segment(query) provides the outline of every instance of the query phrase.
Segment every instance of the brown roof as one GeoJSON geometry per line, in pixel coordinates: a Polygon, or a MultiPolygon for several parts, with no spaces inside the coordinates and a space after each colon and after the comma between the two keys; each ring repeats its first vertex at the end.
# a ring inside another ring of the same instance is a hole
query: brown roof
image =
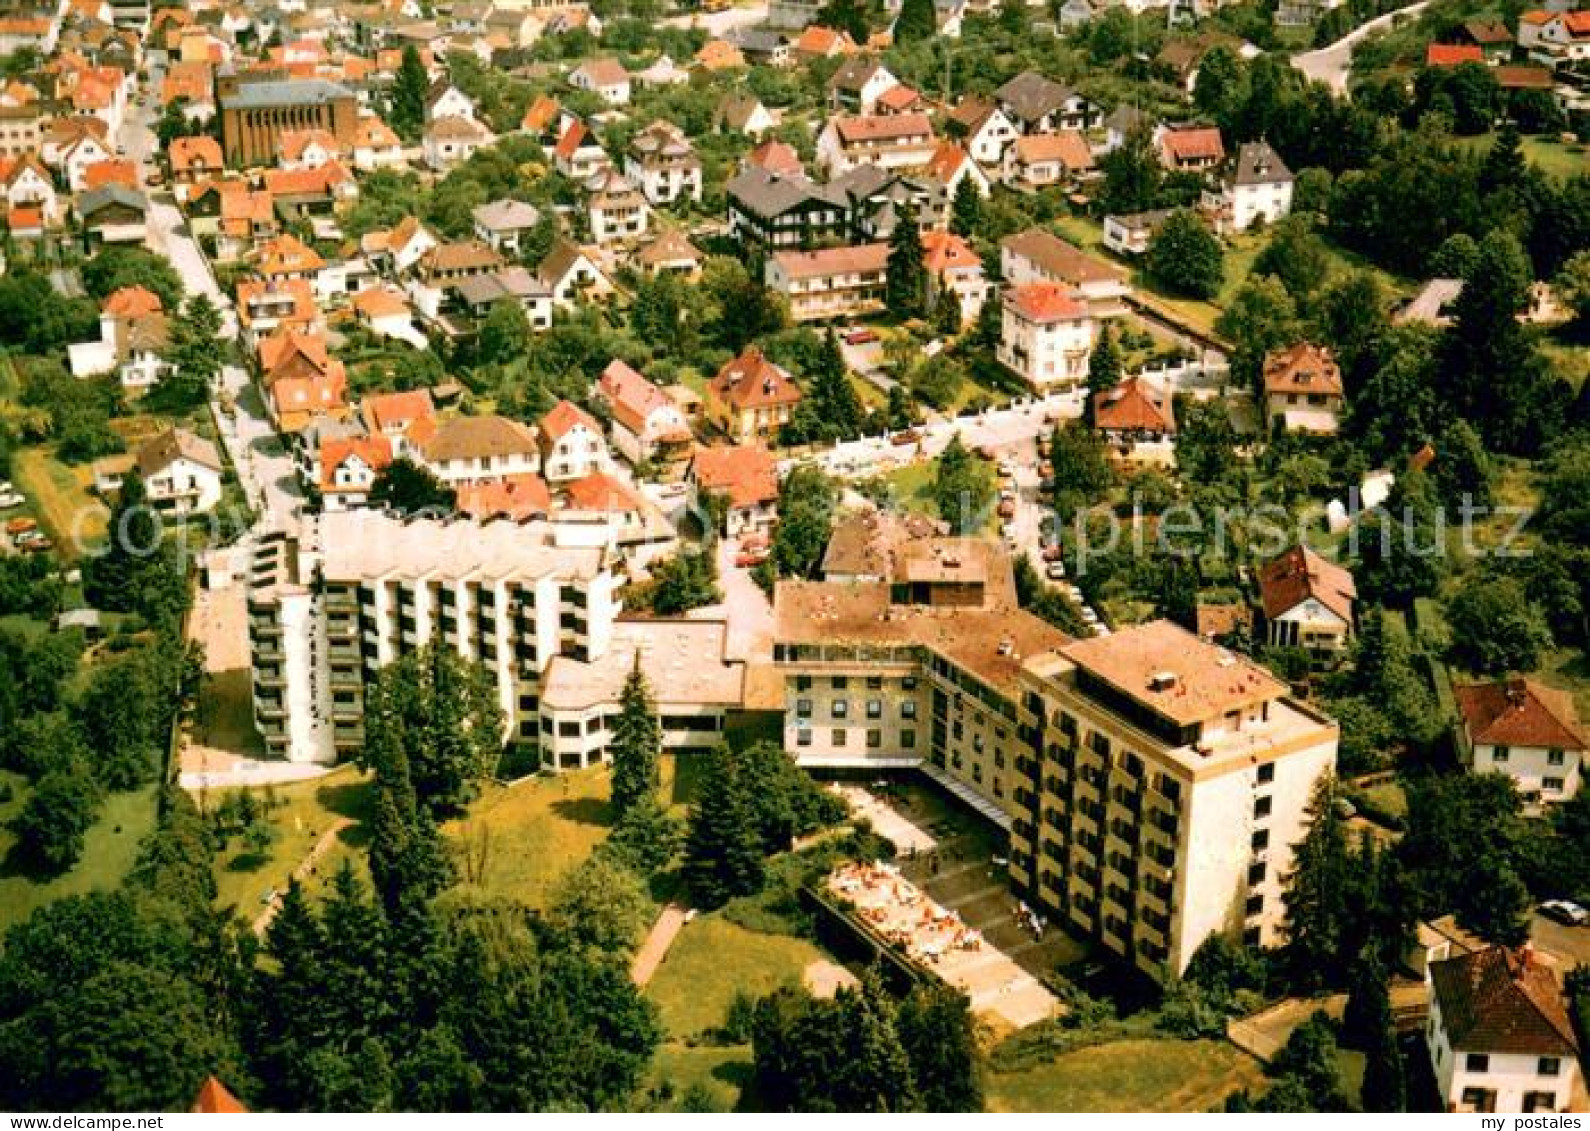
{"type": "Polygon", "coordinates": [[[518,455],[540,454],[535,431],[528,426],[501,416],[456,417],[440,424],[435,433],[424,445],[423,450],[427,460],[436,462],[518,455]]]}
{"type": "Polygon", "coordinates": [[[180,458],[220,472],[223,466],[215,445],[204,439],[182,429],[170,429],[152,439],[137,450],[136,459],[140,474],[146,477],[159,472],[180,458]]]}
{"type": "Polygon", "coordinates": [[[1095,427],[1106,431],[1174,433],[1176,428],[1171,400],[1168,394],[1141,377],[1132,377],[1121,382],[1111,389],[1101,391],[1094,396],[1093,412],[1095,427]]]}
{"type": "Polygon", "coordinates": [[[1174,160],[1180,162],[1200,160],[1222,160],[1225,154],[1220,130],[1212,126],[1167,130],[1162,136],[1161,145],[1174,160]]]}
{"type": "Polygon", "coordinates": [[[884,271],[887,265],[889,245],[885,243],[872,243],[848,247],[839,247],[807,251],[779,251],[774,254],[774,259],[789,278],[794,279],[819,278],[837,274],[872,273],[884,271]]]}
{"type": "Polygon", "coordinates": [[[797,151],[788,143],[776,140],[768,140],[752,150],[745,159],[746,164],[762,168],[771,173],[794,175],[801,174],[804,170],[797,151]]]}
{"type": "Polygon", "coordinates": [[[1307,546],[1300,545],[1264,565],[1259,572],[1258,583],[1262,607],[1267,618],[1279,617],[1309,598],[1314,598],[1347,623],[1351,623],[1356,592],[1354,580],[1350,571],[1325,559],[1307,546]]]}
{"type": "Polygon", "coordinates": [[[551,494],[544,480],[538,474],[524,473],[481,482],[461,484],[456,488],[456,505],[461,512],[482,519],[501,516],[516,520],[547,514],[551,508],[551,494]]]}
{"type": "Polygon", "coordinates": [[[430,392],[426,388],[409,391],[370,395],[363,398],[362,409],[367,423],[372,431],[383,432],[389,428],[406,427],[418,421],[434,418],[435,411],[430,392]]]}
{"type": "Polygon", "coordinates": [[[185,171],[198,163],[209,169],[218,169],[223,166],[224,160],[219,142],[211,136],[191,136],[174,138],[168,148],[168,157],[173,171],[185,171]]]}
{"type": "Polygon", "coordinates": [[[440,244],[428,251],[421,259],[421,268],[434,272],[467,270],[484,271],[503,266],[504,261],[498,253],[480,240],[440,244]]]}
{"type": "Polygon", "coordinates": [[[896,554],[909,542],[940,536],[946,531],[944,525],[925,516],[904,512],[887,511],[869,507],[837,522],[832,528],[822,563],[823,575],[831,580],[852,576],[894,577],[896,554]]]}
{"type": "Polygon", "coordinates": [[[767,359],[758,347],[750,346],[740,355],[727,362],[718,372],[709,386],[709,392],[713,397],[737,410],[743,410],[798,403],[802,397],[801,391],[787,371],[767,359]]]}
{"type": "Polygon", "coordinates": [[[1250,627],[1252,620],[1250,607],[1245,604],[1216,605],[1199,603],[1195,610],[1197,632],[1200,637],[1209,640],[1228,634],[1240,628],[1250,627]]]}
{"type": "Polygon", "coordinates": [[[931,122],[926,114],[918,112],[896,114],[856,116],[837,115],[832,122],[843,144],[851,144],[932,136],[931,122]]]}
{"type": "Polygon", "coordinates": [[[1492,745],[1579,750],[1590,748],[1584,731],[1579,724],[1572,695],[1567,692],[1549,688],[1527,678],[1517,678],[1483,684],[1460,686],[1453,689],[1459,712],[1472,742],[1492,745]]]}
{"type": "MultiPolygon", "coordinates": [[[[598,379],[597,391],[607,401],[614,419],[637,435],[645,428],[647,419],[653,412],[675,408],[675,402],[661,389],[640,373],[621,360],[615,359],[606,366],[598,379]]],[[[687,438],[689,433],[684,431],[679,438],[687,438]]]]}
{"type": "Polygon", "coordinates": [[[777,499],[779,491],[776,463],[767,449],[759,446],[727,446],[698,449],[693,459],[690,474],[700,488],[707,491],[727,492],[731,507],[742,508],[777,499]]]}
{"type": "Polygon", "coordinates": [[[1286,687],[1258,665],[1204,641],[1169,620],[1160,620],[1069,644],[1062,652],[1072,663],[1180,726],[1201,723],[1243,707],[1280,698],[1286,693],[1286,687]]]}
{"type": "Polygon", "coordinates": [[[924,254],[924,266],[930,273],[935,274],[948,270],[983,266],[981,258],[965,239],[952,233],[936,230],[929,230],[921,235],[924,254]]]}
{"type": "Polygon", "coordinates": [[[1430,964],[1429,971],[1432,988],[1449,1042],[1454,1051],[1510,1053],[1538,1056],[1576,1057],[1578,1046],[1555,974],[1526,948],[1516,951],[1501,947],[1492,948],[1430,964]]]}
{"type": "Polygon", "coordinates": [[[161,312],[164,307],[159,296],[140,285],[128,285],[116,289],[105,299],[102,309],[103,313],[119,318],[134,319],[161,312]]]}
{"type": "Polygon", "coordinates": [[[1051,134],[1028,135],[1015,139],[1015,150],[1018,160],[1027,163],[1058,161],[1075,173],[1093,169],[1095,164],[1091,151],[1085,139],[1078,130],[1062,130],[1051,134]]]}
{"type": "Polygon", "coordinates": [[[1285,349],[1268,354],[1264,360],[1263,381],[1265,392],[1271,394],[1301,394],[1342,395],[1343,387],[1340,369],[1328,347],[1316,346],[1307,342],[1299,342],[1285,349]]]}
{"type": "Polygon", "coordinates": [[[699,263],[704,255],[678,229],[668,229],[636,253],[635,259],[644,266],[650,266],[686,260],[699,263]]]}
{"type": "Polygon", "coordinates": [[[1524,65],[1500,65],[1492,69],[1492,73],[1500,87],[1504,89],[1536,89],[1549,90],[1553,88],[1552,72],[1546,68],[1524,65]]]}
{"type": "Polygon", "coordinates": [[[1051,233],[1038,228],[1030,229],[1005,238],[1001,243],[1001,248],[1032,262],[1044,273],[1074,286],[1094,282],[1120,282],[1126,278],[1126,272],[1109,263],[1083,252],[1073,245],[1051,233]]]}
{"type": "Polygon", "coordinates": [[[611,57],[589,61],[576,68],[576,73],[583,74],[592,85],[597,87],[620,85],[629,80],[629,74],[617,59],[611,57]]]}

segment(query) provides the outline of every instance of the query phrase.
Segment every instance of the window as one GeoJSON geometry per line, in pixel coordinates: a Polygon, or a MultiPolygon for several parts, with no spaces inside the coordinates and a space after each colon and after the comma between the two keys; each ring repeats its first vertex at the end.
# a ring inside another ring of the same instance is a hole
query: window
{"type": "Polygon", "coordinates": [[[1542,779],[1542,789],[1545,791],[1562,791],[1564,784],[1564,779],[1557,777],[1547,777],[1542,779]]]}
{"type": "Polygon", "coordinates": [[[1274,763],[1266,763],[1258,766],[1256,779],[1258,784],[1268,784],[1274,781],[1275,773],[1275,768],[1274,763]]]}
{"type": "Polygon", "coordinates": [[[877,699],[870,699],[866,701],[866,716],[870,719],[878,719],[882,717],[883,709],[882,701],[877,699]]]}
{"type": "Polygon", "coordinates": [[[1481,1073],[1487,1072],[1489,1068],[1489,1055],[1482,1053],[1467,1053],[1465,1059],[1465,1071],[1481,1073]]]}
{"type": "Polygon", "coordinates": [[[808,675],[798,675],[796,678],[796,690],[803,692],[811,689],[813,682],[812,677],[808,675]]]}
{"type": "Polygon", "coordinates": [[[1559,1075],[1561,1063],[1558,1057],[1542,1057],[1538,1059],[1537,1074],[1541,1076],[1548,1076],[1553,1077],[1559,1075]]]}
{"type": "Polygon", "coordinates": [[[1553,748],[1548,751],[1547,762],[1549,766],[1563,766],[1565,757],[1563,750],[1553,748]]]}
{"type": "Polygon", "coordinates": [[[847,676],[835,676],[831,678],[831,687],[835,690],[841,690],[846,689],[848,682],[847,676]]]}
{"type": "Polygon", "coordinates": [[[900,705],[900,714],[903,719],[915,719],[917,715],[917,703],[913,700],[905,700],[900,705]]]}
{"type": "Polygon", "coordinates": [[[906,690],[914,690],[917,685],[917,677],[913,676],[907,676],[902,679],[902,687],[906,690]]]}
{"type": "Polygon", "coordinates": [[[866,744],[868,748],[876,749],[882,746],[882,731],[878,729],[869,729],[866,733],[866,744]]]}
{"type": "Polygon", "coordinates": [[[1254,851],[1262,851],[1268,848],[1269,842],[1269,830],[1257,830],[1252,836],[1251,842],[1251,846],[1254,851]]]}
{"type": "Polygon", "coordinates": [[[1254,815],[1255,819],[1263,819],[1267,817],[1271,814],[1272,806],[1272,799],[1267,796],[1256,798],[1254,808],[1254,815]]]}
{"type": "Polygon", "coordinates": [[[866,682],[867,689],[878,690],[882,688],[883,684],[883,680],[881,676],[868,676],[866,682]]]}
{"type": "Polygon", "coordinates": [[[836,747],[842,747],[846,745],[847,737],[847,730],[840,728],[831,729],[831,735],[830,740],[832,745],[836,747]]]}
{"type": "Polygon", "coordinates": [[[1256,862],[1250,866],[1248,873],[1248,884],[1255,885],[1264,882],[1267,872],[1267,865],[1263,862],[1256,862]]]}
{"type": "Polygon", "coordinates": [[[839,699],[832,702],[830,706],[831,713],[831,717],[837,719],[842,719],[848,716],[848,700],[839,699]]]}
{"type": "Polygon", "coordinates": [[[809,718],[812,712],[812,701],[809,699],[797,699],[795,710],[797,717],[802,719],[809,718]]]}
{"type": "Polygon", "coordinates": [[[1262,913],[1264,906],[1264,896],[1261,894],[1255,894],[1247,899],[1245,908],[1245,912],[1248,918],[1262,913]]]}
{"type": "Polygon", "coordinates": [[[810,730],[806,728],[801,728],[796,731],[797,746],[802,747],[809,747],[812,743],[812,734],[810,730]]]}
{"type": "Polygon", "coordinates": [[[1510,749],[1506,746],[1495,746],[1492,752],[1492,759],[1493,763],[1504,764],[1510,762],[1510,749]]]}
{"type": "Polygon", "coordinates": [[[900,744],[903,749],[913,749],[916,744],[916,731],[907,729],[900,732],[900,744]]]}

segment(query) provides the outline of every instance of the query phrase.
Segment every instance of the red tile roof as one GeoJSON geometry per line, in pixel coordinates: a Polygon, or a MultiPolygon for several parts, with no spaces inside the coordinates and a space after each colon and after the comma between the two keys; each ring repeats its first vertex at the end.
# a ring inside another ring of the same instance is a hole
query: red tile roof
{"type": "Polygon", "coordinates": [[[637,512],[644,509],[645,503],[630,486],[605,472],[596,472],[565,484],[561,493],[567,507],[574,510],[619,513],[637,512]]]}
{"type": "Polygon", "coordinates": [[[1526,65],[1501,65],[1491,69],[1499,86],[1504,89],[1534,89],[1551,90],[1553,86],[1552,72],[1548,68],[1526,65]]]}
{"type": "Polygon", "coordinates": [[[737,410],[796,404],[802,399],[802,392],[787,372],[779,366],[766,359],[758,347],[750,346],[739,356],[724,364],[709,386],[709,393],[716,399],[737,410]]]}
{"type": "Polygon", "coordinates": [[[1259,572],[1258,584],[1263,611],[1267,618],[1275,619],[1310,598],[1315,599],[1348,624],[1352,623],[1353,604],[1356,598],[1355,582],[1350,571],[1323,558],[1309,547],[1300,545],[1262,566],[1259,572]]]}
{"type": "Polygon", "coordinates": [[[676,408],[675,402],[661,389],[623,361],[615,359],[604,370],[598,380],[598,391],[606,399],[615,420],[637,435],[643,431],[648,417],[656,411],[676,408]]]}
{"type": "Polygon", "coordinates": [[[163,311],[163,303],[158,295],[139,285],[130,285],[118,288],[107,296],[102,307],[102,312],[118,318],[133,319],[145,317],[163,311]]]}
{"type": "Polygon", "coordinates": [[[201,1114],[245,1114],[250,1110],[212,1074],[202,1084],[192,1107],[192,1113],[201,1114]]]}
{"type": "Polygon", "coordinates": [[[362,410],[368,425],[372,431],[384,432],[406,428],[421,420],[435,418],[435,408],[428,388],[406,391],[366,396],[362,403],[362,410]]]}
{"type": "Polygon", "coordinates": [[[1578,1045],[1555,974],[1526,948],[1515,951],[1500,947],[1491,948],[1430,964],[1429,971],[1433,994],[1439,1007],[1442,1025],[1453,1050],[1576,1058],[1578,1045]]]}
{"type": "Polygon", "coordinates": [[[521,520],[548,513],[551,509],[551,494],[544,480],[537,474],[523,473],[486,481],[463,484],[457,487],[457,506],[460,511],[478,519],[505,517],[515,520],[521,520]]]}
{"type": "Polygon", "coordinates": [[[1297,394],[1342,395],[1343,387],[1340,369],[1328,347],[1316,346],[1307,342],[1299,342],[1288,348],[1267,354],[1263,367],[1263,385],[1267,394],[1297,394]]]}
{"type": "Polygon", "coordinates": [[[924,252],[924,265],[930,273],[937,274],[946,270],[980,267],[983,261],[965,239],[952,233],[938,230],[929,230],[920,236],[924,252]]]}
{"type": "Polygon", "coordinates": [[[759,446],[729,446],[697,449],[689,474],[703,491],[727,493],[731,507],[742,508],[776,500],[779,492],[776,462],[768,450],[759,446]]]}
{"type": "Polygon", "coordinates": [[[1218,161],[1224,158],[1223,140],[1219,129],[1212,127],[1167,130],[1162,136],[1161,144],[1165,151],[1177,162],[1212,160],[1218,161]]]}
{"type": "Polygon", "coordinates": [[[174,138],[168,148],[168,156],[173,172],[186,171],[198,164],[209,169],[220,169],[224,164],[224,158],[218,141],[209,135],[174,138]]]}
{"type": "Polygon", "coordinates": [[[1168,394],[1140,377],[1132,377],[1094,395],[1093,413],[1095,427],[1105,431],[1174,433],[1176,429],[1171,401],[1168,394]]]}
{"type": "Polygon", "coordinates": [[[1465,63],[1483,63],[1484,59],[1483,51],[1479,46],[1471,45],[1437,44],[1428,44],[1426,56],[1426,65],[1432,67],[1446,67],[1455,66],[1465,63]]]}
{"type": "Polygon", "coordinates": [[[1528,678],[1515,678],[1491,683],[1461,686],[1454,689],[1458,708],[1471,742],[1479,744],[1578,750],[1590,748],[1584,730],[1579,726],[1572,694],[1544,686],[1528,678]]]}
{"type": "Polygon", "coordinates": [[[1081,319],[1087,317],[1087,306],[1065,285],[1047,282],[1034,282],[1009,288],[1003,293],[1004,304],[1029,321],[1045,323],[1081,319]]]}
{"type": "Polygon", "coordinates": [[[390,465],[393,459],[391,445],[386,439],[379,437],[352,437],[328,439],[323,442],[320,449],[321,479],[320,488],[323,493],[349,490],[335,485],[335,471],[351,458],[358,457],[373,470],[377,471],[390,465]]]}
{"type": "Polygon", "coordinates": [[[803,173],[804,169],[796,150],[790,144],[777,140],[768,140],[752,150],[745,159],[748,165],[760,167],[772,173],[787,175],[795,175],[803,173]]]}
{"type": "Polygon", "coordinates": [[[565,399],[560,401],[544,415],[539,424],[540,433],[545,440],[554,442],[581,424],[596,435],[601,435],[602,430],[597,421],[582,409],[565,399]]]}
{"type": "Polygon", "coordinates": [[[831,121],[842,143],[851,144],[925,137],[932,138],[932,123],[926,114],[918,112],[896,114],[859,116],[845,115],[836,116],[831,121]]]}

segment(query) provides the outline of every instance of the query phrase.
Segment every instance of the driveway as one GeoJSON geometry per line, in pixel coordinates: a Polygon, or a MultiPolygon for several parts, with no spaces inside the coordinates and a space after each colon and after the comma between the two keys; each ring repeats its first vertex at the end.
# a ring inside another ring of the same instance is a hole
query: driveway
{"type": "Polygon", "coordinates": [[[1536,913],[1531,920],[1530,940],[1534,948],[1557,960],[1563,971],[1577,965],[1590,965],[1590,926],[1571,927],[1557,922],[1536,913]]]}
{"type": "Polygon", "coordinates": [[[1325,47],[1303,54],[1293,56],[1291,64],[1311,80],[1325,82],[1337,95],[1346,93],[1351,66],[1351,55],[1353,46],[1375,32],[1388,27],[1400,19],[1414,17],[1428,5],[1429,0],[1423,0],[1372,20],[1325,47]]]}
{"type": "Polygon", "coordinates": [[[715,37],[720,37],[733,29],[758,25],[765,22],[768,14],[768,4],[764,1],[740,7],[733,7],[717,12],[695,12],[668,17],[659,21],[662,26],[682,28],[702,28],[715,37]]]}

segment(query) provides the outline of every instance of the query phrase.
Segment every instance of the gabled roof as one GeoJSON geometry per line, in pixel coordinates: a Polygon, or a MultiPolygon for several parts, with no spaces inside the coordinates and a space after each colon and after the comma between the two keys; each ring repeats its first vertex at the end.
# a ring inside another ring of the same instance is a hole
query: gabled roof
{"type": "Polygon", "coordinates": [[[1053,161],[1058,161],[1073,173],[1080,173],[1093,169],[1095,165],[1091,150],[1082,134],[1075,130],[1060,130],[1050,134],[1027,135],[1016,139],[1013,144],[1016,157],[1020,162],[1029,164],[1053,161]]]}
{"type": "Polygon", "coordinates": [[[730,92],[719,104],[715,115],[717,122],[735,130],[743,130],[757,112],[766,112],[762,102],[752,91],[747,89],[730,92]]]}
{"type": "Polygon", "coordinates": [[[559,100],[547,95],[540,95],[528,107],[521,122],[521,127],[528,132],[539,134],[547,130],[556,120],[561,110],[559,100]]]}
{"type": "Polygon", "coordinates": [[[191,1109],[192,1113],[201,1114],[246,1114],[249,1109],[212,1074],[202,1084],[191,1109]]]}
{"type": "Polygon", "coordinates": [[[837,115],[829,122],[844,145],[905,140],[913,138],[931,138],[933,134],[931,122],[926,114],[918,112],[900,114],[878,115],[837,115]]]}
{"type": "Polygon", "coordinates": [[[1432,992],[1440,1009],[1441,1022],[1453,1050],[1576,1058],[1579,1046],[1564,1003],[1563,994],[1552,971],[1525,949],[1516,951],[1500,947],[1491,948],[1429,964],[1432,992]]]}
{"type": "Polygon", "coordinates": [[[955,234],[935,229],[922,233],[921,238],[924,254],[924,266],[929,273],[937,274],[946,270],[982,267],[981,258],[965,239],[955,234]]]}
{"type": "Polygon", "coordinates": [[[853,39],[845,32],[836,30],[814,23],[805,28],[793,43],[793,50],[799,53],[826,57],[835,54],[852,54],[858,49],[853,39]]]}
{"type": "Polygon", "coordinates": [[[1182,162],[1207,160],[1216,161],[1223,160],[1225,154],[1221,133],[1217,127],[1183,127],[1166,130],[1161,136],[1160,146],[1175,162],[1182,162]]]}
{"type": "Polygon", "coordinates": [[[592,86],[599,87],[622,85],[629,81],[629,74],[616,58],[609,57],[587,61],[571,72],[571,78],[578,74],[592,86]]]}
{"type": "Polygon", "coordinates": [[[709,387],[712,396],[737,410],[796,404],[802,399],[801,391],[787,371],[766,358],[758,347],[750,346],[740,355],[725,363],[715,376],[709,387]]]}
{"type": "Polygon", "coordinates": [[[457,417],[441,422],[434,435],[422,446],[425,458],[433,462],[501,457],[515,455],[540,455],[535,430],[528,426],[501,416],[457,417]]]}
{"type": "Polygon", "coordinates": [[[325,439],[320,445],[320,487],[323,492],[332,492],[346,489],[335,486],[334,477],[336,470],[351,459],[357,458],[373,470],[378,471],[390,465],[393,459],[392,445],[383,437],[366,437],[349,436],[325,439]]]}
{"type": "Polygon", "coordinates": [[[1027,259],[1041,271],[1060,281],[1076,286],[1092,283],[1120,282],[1126,279],[1126,272],[1112,264],[1088,254],[1052,233],[1039,228],[1031,228],[1007,237],[1000,242],[1002,251],[1027,259]]]}
{"type": "Polygon", "coordinates": [[[102,306],[102,313],[118,318],[135,319],[163,311],[163,303],[159,296],[140,285],[128,285],[116,289],[107,296],[102,306]]]}
{"type": "MultiPolygon", "coordinates": [[[[676,404],[664,391],[622,360],[614,359],[604,369],[597,382],[597,391],[606,400],[615,421],[637,435],[644,430],[648,418],[655,412],[676,409],[676,404]]],[[[680,438],[689,436],[687,431],[680,438]]]]}
{"type": "Polygon", "coordinates": [[[1590,747],[1584,730],[1579,724],[1572,695],[1526,678],[1516,678],[1489,683],[1461,686],[1454,689],[1458,708],[1471,742],[1493,745],[1584,750],[1590,747]]]}
{"type": "Polygon", "coordinates": [[[1008,81],[995,92],[1002,106],[1024,122],[1034,122],[1062,107],[1074,95],[1071,90],[1033,71],[1026,71],[1008,81]]]}
{"type": "Polygon", "coordinates": [[[892,79],[892,75],[879,60],[870,56],[858,56],[846,60],[832,75],[827,85],[830,91],[841,90],[858,94],[879,72],[892,79]]]}
{"type": "Polygon", "coordinates": [[[1093,398],[1093,416],[1095,428],[1106,431],[1174,433],[1176,429],[1171,399],[1167,393],[1140,376],[1135,376],[1122,381],[1112,388],[1096,393],[1093,398]]]}
{"type": "Polygon", "coordinates": [[[141,213],[147,212],[148,204],[142,193],[119,183],[113,182],[78,195],[76,208],[80,216],[88,217],[104,208],[114,206],[128,208],[141,213]]]}
{"type": "Polygon", "coordinates": [[[407,391],[382,394],[372,394],[364,398],[361,407],[367,426],[374,432],[382,433],[392,430],[401,430],[421,421],[435,418],[435,409],[429,389],[417,389],[407,391]]]}
{"type": "Polygon", "coordinates": [[[1543,67],[1524,65],[1500,65],[1490,69],[1501,89],[1531,89],[1552,90],[1554,85],[1551,71],[1543,67]]]}
{"type": "Polygon", "coordinates": [[[644,510],[646,504],[636,491],[619,479],[604,472],[594,472],[564,484],[560,492],[565,506],[571,510],[612,513],[630,513],[644,510]]]}
{"type": "Polygon", "coordinates": [[[1260,568],[1258,579],[1260,600],[1266,619],[1276,619],[1311,598],[1318,601],[1347,624],[1352,624],[1356,587],[1351,571],[1325,559],[1308,546],[1300,544],[1260,568]]]}
{"type": "Polygon", "coordinates": [[[728,182],[726,192],[730,199],[752,213],[767,219],[775,218],[799,207],[811,205],[828,208],[838,206],[836,194],[801,175],[780,176],[756,165],[748,167],[728,182]]]}
{"type": "Polygon", "coordinates": [[[1239,186],[1269,184],[1289,182],[1293,180],[1293,174],[1266,141],[1243,143],[1239,151],[1236,165],[1232,175],[1232,183],[1239,186]]]}
{"type": "Polygon", "coordinates": [[[759,145],[745,157],[746,168],[755,168],[783,177],[801,176],[805,171],[796,149],[787,143],[776,139],[766,141],[759,145]]]}
{"type": "Polygon", "coordinates": [[[478,519],[504,517],[518,521],[549,513],[552,505],[551,495],[546,483],[540,476],[532,473],[522,473],[489,480],[457,485],[456,504],[459,511],[478,519]]]}
{"type": "Polygon", "coordinates": [[[1431,67],[1451,67],[1466,63],[1484,63],[1483,49],[1477,45],[1463,45],[1431,43],[1427,47],[1425,65],[1431,67]]]}
{"type": "Polygon", "coordinates": [[[806,251],[778,251],[773,254],[773,259],[788,278],[793,280],[823,278],[835,275],[875,274],[885,270],[889,255],[889,245],[881,242],[850,246],[844,246],[806,251]]]}
{"type": "Polygon", "coordinates": [[[643,266],[689,261],[698,263],[705,257],[678,229],[667,229],[636,253],[635,259],[643,266]]]}
{"type": "Polygon", "coordinates": [[[329,373],[336,367],[335,359],[331,358],[325,339],[317,334],[304,333],[283,325],[259,343],[258,358],[267,385],[271,380],[271,375],[296,358],[300,358],[314,370],[321,373],[329,373]]]}
{"type": "Polygon", "coordinates": [[[325,267],[325,261],[317,252],[289,233],[284,233],[270,241],[259,249],[256,264],[258,271],[264,275],[298,274],[319,271],[325,267]]]}
{"type": "Polygon", "coordinates": [[[284,131],[280,134],[278,146],[281,158],[286,161],[295,162],[301,160],[308,149],[313,146],[318,146],[334,156],[341,149],[335,137],[328,131],[317,128],[288,130],[284,131]]]}
{"type": "Polygon", "coordinates": [[[898,83],[884,91],[877,99],[877,106],[892,113],[905,112],[921,106],[923,102],[922,96],[916,90],[898,83]]]}
{"type": "Polygon", "coordinates": [[[218,473],[222,470],[223,464],[214,444],[185,430],[173,428],[153,438],[137,450],[136,460],[140,475],[146,478],[163,470],[179,459],[185,459],[218,473]]]}
{"type": "Polygon", "coordinates": [[[197,165],[210,169],[220,169],[224,163],[224,158],[218,141],[213,137],[203,135],[174,138],[168,148],[168,157],[173,171],[186,171],[197,165]]]}
{"type": "Polygon", "coordinates": [[[575,428],[582,426],[600,437],[602,430],[598,422],[586,412],[568,400],[563,398],[539,420],[539,433],[544,441],[556,442],[575,428]]]}
{"type": "Polygon", "coordinates": [[[534,206],[516,200],[502,199],[474,208],[471,215],[476,223],[490,231],[512,231],[532,228],[540,221],[540,213],[534,206]]]}

